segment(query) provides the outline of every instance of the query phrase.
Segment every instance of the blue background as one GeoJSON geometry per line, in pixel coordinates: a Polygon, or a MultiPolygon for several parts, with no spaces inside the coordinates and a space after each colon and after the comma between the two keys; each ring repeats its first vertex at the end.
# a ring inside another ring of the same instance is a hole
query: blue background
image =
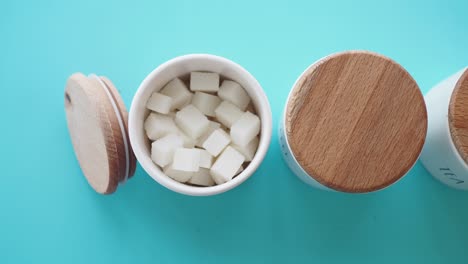
{"type": "Polygon", "coordinates": [[[24,1],[2,0],[0,4],[0,118],[1,122],[0,143],[1,182],[0,187],[0,263],[265,263],[468,263],[468,193],[450,189],[432,179],[419,162],[403,180],[381,192],[363,195],[354,195],[324,192],[308,187],[293,176],[282,160],[277,140],[277,124],[289,90],[298,75],[312,62],[330,53],[351,49],[367,49],[385,54],[402,64],[415,77],[424,93],[440,80],[468,65],[468,1],[454,1],[272,1],[261,2],[245,1],[146,1],[24,1]],[[111,196],[100,196],[90,188],[80,172],[68,135],[63,107],[63,92],[66,79],[72,72],[97,73],[110,77],[120,90],[128,107],[139,84],[148,73],[166,60],[186,53],[210,53],[224,56],[241,64],[259,80],[270,100],[274,121],[273,139],[265,160],[255,175],[239,187],[227,193],[212,197],[189,197],[174,193],[157,184],[139,166],[135,177],[111,196]]]}

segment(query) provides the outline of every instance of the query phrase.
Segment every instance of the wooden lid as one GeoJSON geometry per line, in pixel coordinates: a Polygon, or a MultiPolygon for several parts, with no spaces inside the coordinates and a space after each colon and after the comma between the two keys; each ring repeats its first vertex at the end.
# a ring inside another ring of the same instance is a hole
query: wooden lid
{"type": "Polygon", "coordinates": [[[379,54],[361,51],[352,51],[328,56],[312,66],[300,77],[292,91],[287,105],[286,124],[286,131],[289,143],[296,159],[306,172],[323,185],[339,191],[356,193],[373,191],[386,187],[401,178],[415,163],[422,149],[427,129],[427,115],[424,100],[417,84],[405,69],[395,62],[379,54]]]}
{"type": "Polygon", "coordinates": [[[449,126],[452,138],[453,141],[459,153],[468,165],[468,67],[463,73],[457,83],[452,94],[449,106],[449,126]]]}
{"type": "Polygon", "coordinates": [[[76,73],[68,78],[65,90],[65,109],[69,131],[77,159],[84,174],[89,183],[98,193],[109,194],[115,191],[119,182],[123,182],[134,174],[136,165],[136,159],[131,148],[128,136],[128,114],[124,104],[117,90],[110,80],[104,77],[99,77],[95,75],[86,76],[81,73],[76,73]]]}

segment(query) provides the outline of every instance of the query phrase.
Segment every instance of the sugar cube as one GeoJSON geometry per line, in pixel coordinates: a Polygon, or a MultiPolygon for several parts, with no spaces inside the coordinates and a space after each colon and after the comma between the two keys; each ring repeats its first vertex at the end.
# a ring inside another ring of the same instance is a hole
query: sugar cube
{"type": "Polygon", "coordinates": [[[255,115],[249,112],[245,112],[232,126],[230,132],[231,138],[233,142],[237,145],[241,146],[245,146],[259,134],[260,130],[260,119],[255,115]]]}
{"type": "Polygon", "coordinates": [[[147,103],[146,107],[151,110],[162,114],[168,114],[171,108],[172,103],[173,99],[171,97],[164,95],[160,93],[154,92],[150,97],[147,102],[147,103]]]}
{"type": "Polygon", "coordinates": [[[146,131],[148,138],[154,141],[158,139],[171,133],[177,133],[178,129],[174,121],[171,117],[156,113],[151,113],[147,118],[144,124],[144,127],[146,131]]]}
{"type": "Polygon", "coordinates": [[[221,184],[226,182],[230,180],[234,177],[241,166],[245,159],[243,155],[233,148],[228,146],[221,154],[211,168],[210,173],[214,180],[217,184],[221,184]]]}
{"type": "Polygon", "coordinates": [[[209,121],[206,116],[203,115],[197,108],[192,105],[188,105],[182,109],[178,112],[176,114],[175,122],[182,130],[184,132],[191,138],[196,139],[200,137],[208,129],[209,125],[209,121]]]}
{"type": "Polygon", "coordinates": [[[218,121],[224,125],[229,128],[241,117],[243,113],[238,107],[231,103],[227,101],[222,101],[219,106],[215,109],[216,119],[217,117],[218,121]]]}
{"type": "Polygon", "coordinates": [[[192,102],[190,102],[204,114],[208,116],[213,117],[215,116],[215,109],[217,108],[221,101],[221,99],[217,96],[197,91],[192,98],[192,102]]]}
{"type": "Polygon", "coordinates": [[[183,140],[183,147],[188,148],[194,148],[197,140],[193,139],[187,135],[180,129],[178,127],[178,132],[177,134],[181,136],[183,140]]]}
{"type": "Polygon", "coordinates": [[[218,123],[213,121],[209,121],[209,126],[206,132],[201,136],[197,139],[196,146],[198,147],[202,147],[204,142],[205,142],[207,138],[211,135],[212,132],[221,127],[222,126],[218,123]]]}
{"type": "Polygon", "coordinates": [[[213,157],[209,152],[204,149],[198,149],[200,152],[200,167],[203,168],[207,168],[207,169],[211,168],[213,161],[213,157]]]}
{"type": "Polygon", "coordinates": [[[159,166],[163,167],[171,163],[173,160],[174,153],[176,149],[182,147],[183,143],[182,138],[178,135],[174,134],[170,134],[152,143],[151,148],[151,157],[154,162],[159,166]]]}
{"type": "Polygon", "coordinates": [[[230,102],[237,106],[237,107],[243,111],[245,110],[248,105],[250,101],[250,98],[246,91],[236,82],[228,80],[224,80],[218,92],[218,96],[222,99],[230,102]]]}
{"type": "Polygon", "coordinates": [[[194,94],[190,92],[190,94],[189,98],[184,104],[177,108],[178,109],[180,110],[181,109],[191,104],[192,99],[194,94]]]}
{"type": "Polygon", "coordinates": [[[215,183],[209,172],[209,169],[203,168],[199,168],[201,169],[197,172],[194,172],[192,176],[188,181],[188,183],[195,185],[202,186],[213,186],[215,183]]]}
{"type": "Polygon", "coordinates": [[[212,132],[210,136],[207,138],[203,144],[203,148],[215,157],[219,155],[224,148],[231,142],[231,140],[229,136],[225,131],[220,128],[212,132]]]}
{"type": "Polygon", "coordinates": [[[179,78],[176,78],[172,80],[159,92],[162,94],[171,97],[172,99],[171,111],[175,109],[179,109],[186,105],[186,104],[190,102],[192,95],[192,93],[188,90],[186,86],[179,78]]]}
{"type": "Polygon", "coordinates": [[[250,160],[251,162],[255,154],[259,144],[259,139],[260,138],[256,137],[250,141],[246,146],[240,146],[234,143],[231,144],[232,147],[238,151],[245,157],[245,161],[249,162],[250,160]]]}
{"type": "Polygon", "coordinates": [[[191,179],[192,176],[193,178],[194,172],[186,171],[184,171],[175,170],[172,163],[164,167],[163,173],[166,174],[166,175],[179,182],[184,183],[191,179]]]}
{"type": "Polygon", "coordinates": [[[207,72],[192,72],[190,76],[190,90],[194,91],[213,92],[217,92],[219,89],[219,78],[220,80],[219,74],[215,73],[207,72]]]}
{"type": "Polygon", "coordinates": [[[172,169],[179,171],[184,171],[195,172],[199,170],[200,164],[200,150],[196,149],[182,148],[175,149],[172,165],[172,169]]]}

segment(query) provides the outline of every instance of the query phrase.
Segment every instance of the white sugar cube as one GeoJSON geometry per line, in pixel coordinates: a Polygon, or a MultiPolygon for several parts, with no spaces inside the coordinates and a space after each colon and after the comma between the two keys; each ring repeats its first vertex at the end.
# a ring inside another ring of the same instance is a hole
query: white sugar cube
{"type": "Polygon", "coordinates": [[[193,177],[194,173],[195,172],[183,171],[176,170],[173,168],[173,164],[170,164],[166,166],[163,171],[166,175],[179,182],[184,183],[191,179],[193,177]]]}
{"type": "Polygon", "coordinates": [[[213,161],[213,157],[209,152],[204,149],[198,149],[200,152],[200,166],[201,168],[205,168],[207,169],[211,168],[213,161]]]}
{"type": "Polygon", "coordinates": [[[205,72],[192,72],[190,76],[190,90],[194,91],[213,92],[217,92],[219,88],[219,78],[220,80],[219,74],[215,73],[205,72]]]}
{"type": "Polygon", "coordinates": [[[156,113],[151,113],[145,121],[144,126],[148,138],[154,141],[162,137],[172,133],[177,134],[178,130],[179,130],[171,117],[156,113]]]}
{"type": "Polygon", "coordinates": [[[243,111],[245,110],[248,105],[250,101],[250,97],[244,89],[236,82],[228,80],[224,80],[218,92],[218,96],[222,99],[230,102],[237,106],[237,107],[243,111]]]}
{"type": "Polygon", "coordinates": [[[188,90],[186,86],[179,78],[176,78],[172,80],[159,92],[162,94],[171,97],[172,99],[171,111],[175,109],[180,109],[191,101],[192,93],[188,90]]]}
{"type": "Polygon", "coordinates": [[[196,149],[182,148],[177,148],[174,153],[173,161],[172,164],[172,168],[175,170],[180,171],[184,171],[195,172],[199,170],[200,164],[200,150],[196,149]]]}
{"type": "Polygon", "coordinates": [[[195,185],[202,186],[211,186],[215,185],[215,183],[209,172],[209,169],[203,168],[199,168],[201,169],[197,172],[194,172],[192,176],[188,181],[188,183],[195,185]]]}
{"type": "Polygon", "coordinates": [[[151,110],[162,114],[168,114],[171,109],[171,107],[173,99],[170,97],[166,95],[164,95],[160,93],[154,92],[148,100],[147,103],[146,107],[151,110]]]}
{"type": "Polygon", "coordinates": [[[231,144],[231,146],[245,156],[245,161],[252,161],[253,158],[255,154],[259,144],[259,139],[260,138],[256,137],[250,141],[246,146],[240,146],[236,144],[231,144]]]}
{"type": "Polygon", "coordinates": [[[180,109],[179,110],[191,104],[192,99],[194,94],[190,92],[190,95],[188,100],[181,106],[176,109],[180,109]]]}
{"type": "Polygon", "coordinates": [[[230,132],[231,138],[233,142],[237,145],[241,146],[245,146],[259,134],[260,130],[260,119],[255,115],[249,112],[245,112],[232,126],[230,132]]]}
{"type": "Polygon", "coordinates": [[[174,134],[170,134],[152,143],[151,148],[151,157],[154,162],[159,166],[163,167],[171,163],[173,160],[174,153],[176,149],[182,147],[183,143],[182,138],[178,135],[174,134]]]}
{"type": "Polygon", "coordinates": [[[207,138],[203,144],[203,148],[215,157],[219,155],[224,148],[231,142],[231,140],[229,136],[225,131],[220,128],[212,132],[210,136],[207,138]]]}
{"type": "Polygon", "coordinates": [[[241,111],[238,107],[231,103],[227,101],[223,101],[215,110],[216,117],[220,123],[224,125],[229,128],[241,117],[244,112],[241,111]]]}
{"type": "Polygon", "coordinates": [[[183,147],[186,148],[194,148],[197,140],[193,139],[187,135],[180,129],[178,127],[178,132],[177,134],[181,136],[183,140],[183,147]]]}
{"type": "Polygon", "coordinates": [[[212,132],[221,127],[222,126],[218,123],[213,121],[209,121],[209,126],[206,132],[201,136],[197,139],[196,146],[198,147],[202,147],[204,142],[205,142],[207,138],[211,135],[212,132]]]}
{"type": "Polygon", "coordinates": [[[228,146],[221,154],[211,168],[210,173],[214,180],[217,184],[221,184],[226,182],[230,180],[234,177],[241,166],[245,159],[243,155],[230,146],[228,146]]]}
{"type": "Polygon", "coordinates": [[[192,98],[192,100],[191,104],[195,106],[197,108],[204,114],[208,116],[213,117],[215,116],[215,110],[219,105],[221,101],[221,99],[217,96],[197,91],[192,98]]]}
{"type": "Polygon", "coordinates": [[[206,116],[203,115],[197,108],[192,105],[188,105],[182,109],[178,112],[176,114],[175,122],[182,130],[184,132],[191,138],[196,139],[200,137],[208,129],[209,125],[209,121],[206,116]]]}

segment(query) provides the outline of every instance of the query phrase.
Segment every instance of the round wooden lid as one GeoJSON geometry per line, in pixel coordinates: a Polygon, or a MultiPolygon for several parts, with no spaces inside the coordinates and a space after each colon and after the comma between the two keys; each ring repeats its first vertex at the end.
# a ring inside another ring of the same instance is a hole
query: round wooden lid
{"type": "Polygon", "coordinates": [[[297,161],[309,175],[322,184],[335,190],[354,193],[374,191],[386,187],[401,178],[415,163],[422,149],[427,129],[427,114],[424,100],[416,82],[405,69],[390,59],[378,54],[362,51],[351,51],[328,56],[312,66],[300,77],[292,91],[286,109],[286,130],[288,141],[297,161]]]}
{"type": "Polygon", "coordinates": [[[463,73],[460,78],[457,82],[453,92],[451,98],[449,106],[449,126],[451,134],[452,139],[459,153],[468,165],[468,67],[463,73]]]}
{"type": "Polygon", "coordinates": [[[65,90],[65,106],[68,128],[77,159],[84,174],[89,183],[98,193],[109,194],[115,191],[119,182],[123,182],[134,174],[136,163],[136,159],[131,148],[128,136],[128,114],[124,104],[115,87],[109,79],[94,75],[86,76],[81,73],[76,73],[68,78],[65,90]]]}

